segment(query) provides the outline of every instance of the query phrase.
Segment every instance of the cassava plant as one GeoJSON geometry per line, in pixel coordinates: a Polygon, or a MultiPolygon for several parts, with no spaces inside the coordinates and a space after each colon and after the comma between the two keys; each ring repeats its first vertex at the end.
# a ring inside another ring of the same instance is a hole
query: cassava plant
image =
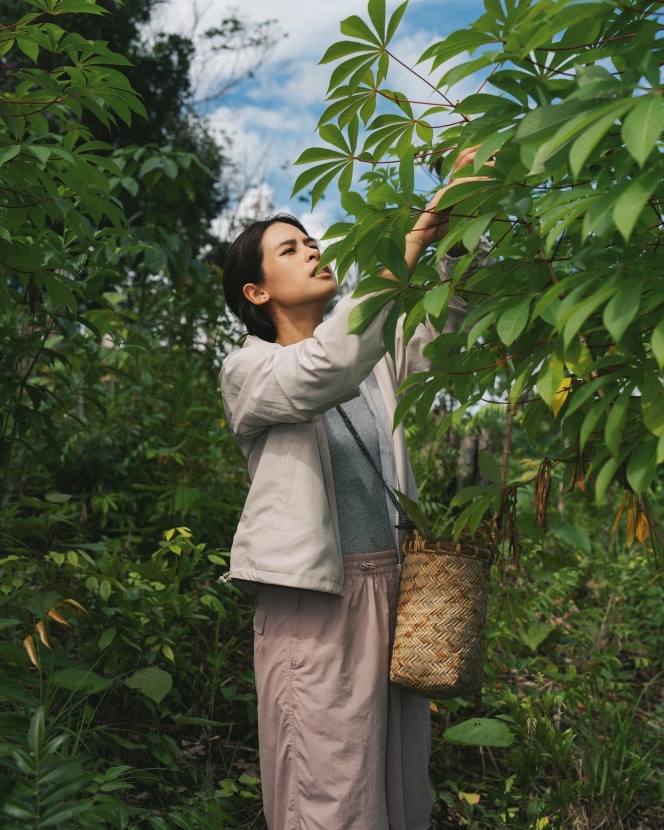
{"type": "Polygon", "coordinates": [[[390,349],[397,317],[404,312],[407,339],[426,315],[442,333],[450,298],[456,293],[468,300],[466,328],[457,334],[441,334],[424,351],[437,368],[406,379],[396,414],[397,424],[413,406],[423,419],[444,389],[459,403],[440,423],[439,436],[484,400],[500,400],[508,412],[501,463],[482,457],[491,486],[466,488],[454,498],[463,506],[452,531],[476,531],[487,510],[493,510],[494,530],[519,550],[513,524],[517,487],[531,483],[508,478],[509,446],[515,426],[535,436],[543,420],[556,423],[560,452],[543,460],[536,481],[536,517],[544,530],[552,467],[562,466],[567,489],[578,487],[599,501],[615,481],[626,490],[616,524],[627,506],[628,537],[664,541],[646,496],[664,456],[664,289],[661,279],[663,131],[664,12],[660,3],[637,0],[602,0],[584,3],[567,0],[485,0],[485,13],[475,22],[427,48],[415,68],[408,68],[391,49],[407,3],[387,18],[385,0],[369,0],[367,20],[354,15],[340,23],[344,39],[331,45],[320,62],[333,63],[328,105],[317,128],[325,146],[305,150],[297,164],[313,164],[296,180],[295,193],[311,185],[313,204],[336,179],[350,221],[334,224],[324,238],[332,240],[320,264],[335,260],[341,277],[355,261],[363,276],[355,296],[374,294],[354,311],[350,332],[360,332],[386,302],[396,300],[384,333],[390,349]],[[433,170],[445,181],[460,151],[478,145],[473,171],[488,180],[455,185],[436,206],[450,230],[409,280],[403,257],[405,236],[427,204],[433,170]],[[451,281],[440,283],[433,265],[460,241],[469,252],[457,262],[451,281]],[[422,92],[415,101],[388,84],[396,64],[418,78],[422,92]],[[482,235],[491,243],[480,268],[468,273],[482,235]],[[400,278],[396,285],[378,276],[385,266],[400,278]]]}

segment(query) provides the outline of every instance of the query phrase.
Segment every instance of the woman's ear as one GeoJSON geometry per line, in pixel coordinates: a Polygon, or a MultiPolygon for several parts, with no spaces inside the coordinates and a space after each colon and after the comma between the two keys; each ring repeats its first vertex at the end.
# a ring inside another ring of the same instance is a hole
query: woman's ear
{"type": "Polygon", "coordinates": [[[244,297],[251,303],[255,305],[260,305],[264,304],[270,300],[269,292],[262,286],[251,283],[246,283],[242,289],[244,297]]]}

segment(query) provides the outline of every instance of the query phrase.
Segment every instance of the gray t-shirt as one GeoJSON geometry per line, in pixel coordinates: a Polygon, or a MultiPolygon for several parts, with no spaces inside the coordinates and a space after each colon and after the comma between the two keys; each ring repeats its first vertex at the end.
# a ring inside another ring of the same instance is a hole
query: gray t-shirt
{"type": "MultiPolygon", "coordinates": [[[[376,472],[360,449],[338,412],[333,408],[322,415],[329,445],[342,555],[394,550],[394,538],[388,513],[384,487],[376,472]]],[[[346,402],[342,406],[367,448],[377,468],[381,469],[379,438],[374,416],[363,394],[356,398],[346,402]]]]}

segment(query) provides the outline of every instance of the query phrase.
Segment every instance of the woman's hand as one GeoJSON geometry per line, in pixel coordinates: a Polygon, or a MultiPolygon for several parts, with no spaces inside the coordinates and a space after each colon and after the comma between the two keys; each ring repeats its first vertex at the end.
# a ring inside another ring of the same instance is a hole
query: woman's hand
{"type": "MultiPolygon", "coordinates": [[[[459,172],[474,162],[477,146],[473,146],[461,152],[457,158],[450,176],[450,182],[436,193],[418,219],[416,224],[406,237],[406,245],[405,258],[411,276],[420,258],[428,246],[442,239],[449,230],[449,219],[447,213],[437,212],[436,208],[442,196],[453,186],[467,182],[489,180],[487,176],[472,176],[468,177],[458,176],[459,172]]],[[[399,281],[392,273],[386,269],[381,273],[381,277],[399,281]]],[[[461,246],[455,246],[451,253],[458,255],[465,253],[465,248],[461,246]]],[[[484,162],[489,167],[494,166],[494,160],[484,162]]]]}
{"type": "MultiPolygon", "coordinates": [[[[487,176],[459,176],[458,173],[473,163],[476,155],[477,145],[462,151],[457,158],[453,169],[450,175],[450,182],[436,193],[427,206],[426,210],[422,213],[413,229],[407,237],[407,244],[412,236],[412,244],[416,243],[421,249],[420,254],[430,245],[442,239],[448,231],[449,221],[447,214],[436,211],[436,207],[443,195],[452,187],[459,184],[468,182],[488,180],[487,176]]],[[[494,166],[494,161],[490,160],[485,163],[489,167],[494,166]]]]}

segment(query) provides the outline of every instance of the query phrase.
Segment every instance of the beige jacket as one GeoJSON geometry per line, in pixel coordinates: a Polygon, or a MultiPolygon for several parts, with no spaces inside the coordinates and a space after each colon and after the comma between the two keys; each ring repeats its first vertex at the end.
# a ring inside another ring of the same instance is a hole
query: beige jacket
{"type": "MultiPolygon", "coordinates": [[[[343,594],[343,565],[336,525],[336,510],[328,443],[320,413],[359,395],[359,385],[369,379],[380,393],[391,425],[397,401],[396,390],[404,379],[414,372],[430,370],[433,365],[422,356],[422,348],[438,334],[428,320],[419,326],[406,348],[400,328],[397,332],[394,362],[383,345],[382,329],[392,304],[386,305],[362,335],[347,334],[350,310],[367,297],[354,299],[347,295],[338,302],[331,317],[316,328],[312,337],[286,347],[249,336],[242,347],[225,357],[220,375],[224,407],[231,431],[248,462],[251,486],[232,546],[229,579],[246,590],[256,591],[260,582],[343,594]]],[[[408,457],[402,424],[391,434],[396,488],[417,500],[417,490],[408,457]]],[[[465,314],[465,303],[456,296],[451,301],[446,331],[458,330],[465,314]]],[[[453,260],[446,258],[438,268],[444,278],[453,260]]]]}

